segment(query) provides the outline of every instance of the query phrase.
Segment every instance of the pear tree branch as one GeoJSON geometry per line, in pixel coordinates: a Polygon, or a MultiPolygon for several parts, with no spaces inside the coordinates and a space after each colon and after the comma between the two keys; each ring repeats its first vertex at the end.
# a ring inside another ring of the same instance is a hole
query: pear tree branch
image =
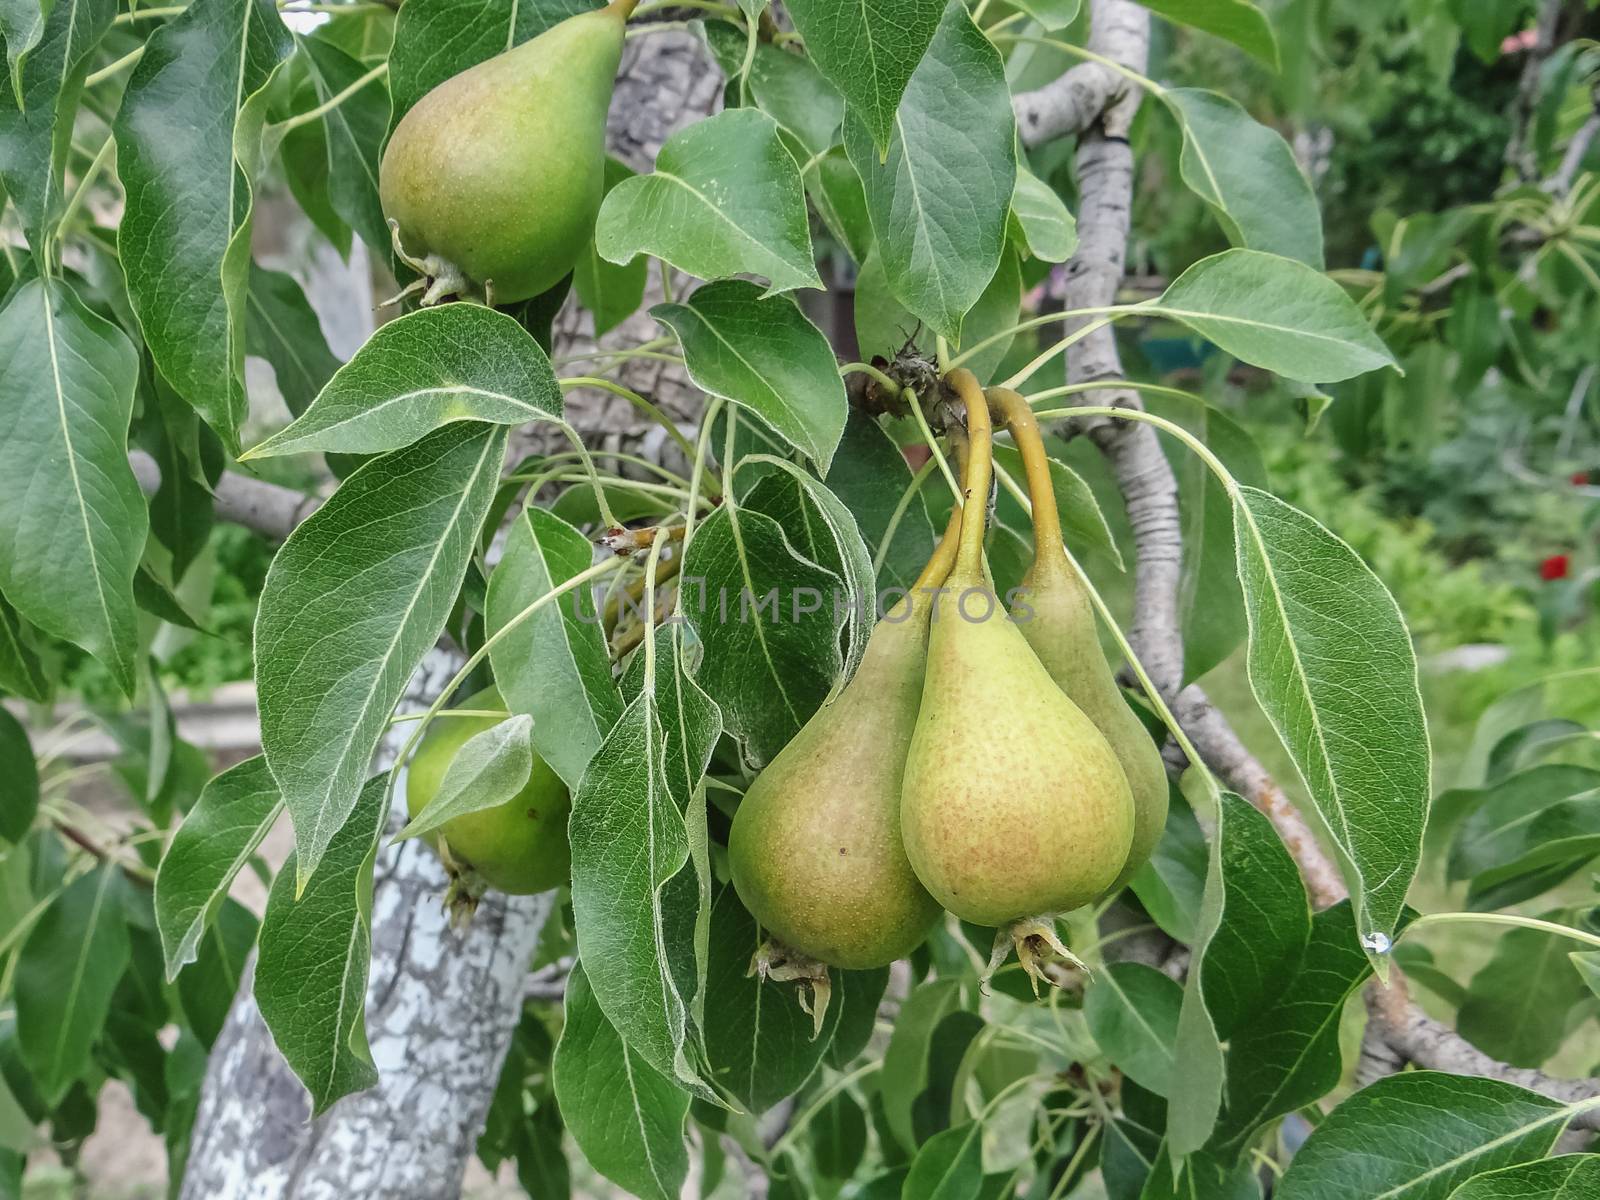
{"type": "MultiPolygon", "coordinates": [[[[1183,639],[1178,594],[1183,560],[1177,481],[1151,427],[1142,423],[1102,421],[1086,430],[1107,457],[1119,484],[1136,540],[1135,620],[1129,636],[1137,654],[1200,754],[1219,777],[1268,816],[1299,868],[1315,905],[1326,908],[1348,895],[1340,873],[1311,826],[1199,686],[1182,687],[1183,639]]],[[[1121,282],[1134,183],[1133,158],[1125,136],[1139,96],[1111,69],[1090,62],[1073,67],[1055,82],[1014,100],[1024,143],[1032,147],[1061,134],[1078,134],[1079,250],[1068,267],[1067,309],[1110,304],[1121,282]]],[[[1368,990],[1369,1021],[1359,1069],[1363,1084],[1411,1063],[1430,1069],[1498,1078],[1567,1102],[1600,1094],[1600,1081],[1559,1080],[1538,1071],[1512,1067],[1483,1054],[1448,1026],[1429,1018],[1410,998],[1402,975],[1393,969],[1388,988],[1374,982],[1368,990]]],[[[1148,53],[1149,11],[1129,0],[1092,0],[1090,49],[1142,74],[1148,53]]],[[[1137,408],[1138,394],[1115,385],[1124,378],[1113,332],[1109,327],[1075,343],[1067,352],[1069,380],[1106,383],[1089,403],[1137,408]]],[[[1600,1129],[1600,1110],[1589,1110],[1575,1123],[1600,1129]]],[[[1546,2],[1544,17],[1560,6],[1546,2]]]]}
{"type": "MultiPolygon", "coordinates": [[[[281,541],[322,502],[319,497],[231,471],[225,471],[214,488],[214,508],[218,519],[242,526],[272,541],[281,541]]],[[[162,484],[160,467],[152,456],[140,449],[129,453],[129,461],[141,489],[153,496],[162,484]]]]}

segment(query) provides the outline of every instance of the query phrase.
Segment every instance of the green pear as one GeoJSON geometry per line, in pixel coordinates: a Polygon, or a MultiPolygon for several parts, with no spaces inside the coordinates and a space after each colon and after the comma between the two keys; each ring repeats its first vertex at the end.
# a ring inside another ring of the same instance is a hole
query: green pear
{"type": "Polygon", "coordinates": [[[1085,713],[1058,687],[996,597],[985,573],[982,549],[991,469],[991,432],[987,404],[970,372],[956,370],[949,377],[966,405],[971,447],[958,556],[932,618],[922,703],[905,764],[900,824],[907,855],[920,881],[944,907],[968,922],[1017,930],[1035,917],[1072,910],[1106,891],[1126,862],[1135,826],[1133,804],[1126,776],[1109,744],[1085,713]]]}
{"type": "Polygon", "coordinates": [[[603,191],[606,119],[624,40],[624,24],[634,0],[614,0],[605,8],[570,17],[541,34],[438,85],[411,108],[396,127],[380,162],[379,192],[398,255],[426,277],[425,305],[454,293],[506,304],[548,291],[571,270],[591,238],[603,191]]]}
{"type": "Polygon", "coordinates": [[[901,842],[899,807],[904,766],[921,699],[932,590],[943,579],[954,556],[956,521],[907,597],[876,624],[855,675],[772,760],[745,794],[732,823],[728,843],[732,881],[742,901],[763,927],[787,947],[818,962],[851,970],[882,966],[906,955],[925,938],[940,909],[913,873],[901,842]]]}
{"type": "MultiPolygon", "coordinates": [[[[535,753],[530,779],[520,792],[502,805],[454,816],[436,831],[433,842],[456,872],[472,872],[483,885],[510,894],[535,894],[567,882],[571,870],[567,825],[571,809],[569,791],[551,767],[535,753]]],[[[435,719],[407,766],[407,812],[415,819],[435,797],[448,767],[466,740],[498,724],[502,718],[454,716],[435,719]]],[[[490,687],[464,700],[459,708],[502,711],[506,705],[497,689],[490,687]]]]}
{"type": "Polygon", "coordinates": [[[1009,427],[1023,458],[1033,505],[1035,559],[1022,581],[1029,618],[1020,622],[1020,630],[1054,681],[1090,718],[1113,749],[1127,777],[1134,802],[1135,827],[1130,854],[1111,889],[1121,888],[1148,860],[1165,827],[1169,801],[1168,780],[1158,746],[1124,698],[1100,645],[1093,608],[1087,591],[1064,551],[1057,503],[1038,424],[1026,399],[1013,391],[997,388],[988,390],[987,397],[1009,427]]]}

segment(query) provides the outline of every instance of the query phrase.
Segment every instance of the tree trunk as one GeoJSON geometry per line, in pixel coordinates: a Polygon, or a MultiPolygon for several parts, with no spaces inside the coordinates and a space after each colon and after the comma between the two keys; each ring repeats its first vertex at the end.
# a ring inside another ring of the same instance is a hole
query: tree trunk
{"type": "MultiPolygon", "coordinates": [[[[256,1007],[246,978],[209,1063],[181,1195],[187,1200],[338,1200],[372,1196],[435,1200],[457,1196],[519,1014],[530,960],[552,897],[485,897],[469,927],[452,932],[440,904],[446,878],[433,854],[414,840],[380,854],[375,881],[367,1028],[380,1079],[370,1091],[343,1099],[317,1121],[309,1121],[308,1097],[277,1051],[256,1007]]],[[[638,170],[648,170],[660,146],[677,128],[714,110],[721,95],[720,75],[696,36],[664,32],[630,39],[612,108],[609,139],[612,152],[638,170]]],[[[603,392],[569,396],[569,417],[596,451],[624,448],[659,460],[672,445],[642,424],[632,408],[603,392]]],[[[635,362],[618,376],[688,425],[694,393],[669,364],[635,362]]],[[[428,658],[409,689],[416,703],[436,695],[461,660],[442,648],[428,658]]],[[[577,352],[593,344],[587,317],[569,305],[557,327],[558,354],[577,352]]],[[[649,317],[635,316],[615,335],[623,345],[654,335],[649,317]]]]}

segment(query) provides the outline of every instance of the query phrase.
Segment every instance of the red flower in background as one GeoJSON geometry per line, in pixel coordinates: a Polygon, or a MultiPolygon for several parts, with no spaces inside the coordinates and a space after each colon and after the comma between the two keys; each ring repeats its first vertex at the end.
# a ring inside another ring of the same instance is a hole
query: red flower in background
{"type": "Polygon", "coordinates": [[[1570,483],[1576,486],[1586,486],[1590,481],[1590,472],[1586,470],[1581,470],[1573,473],[1570,477],[1570,483]]]}
{"type": "Polygon", "coordinates": [[[1546,558],[1540,563],[1539,572],[1541,579],[1547,581],[1552,581],[1565,578],[1569,573],[1570,563],[1569,556],[1564,554],[1557,554],[1546,558]]]}

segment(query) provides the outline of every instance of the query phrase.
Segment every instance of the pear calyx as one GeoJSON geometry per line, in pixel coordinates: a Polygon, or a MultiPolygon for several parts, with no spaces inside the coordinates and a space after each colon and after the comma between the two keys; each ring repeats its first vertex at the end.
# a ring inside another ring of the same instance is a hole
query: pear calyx
{"type": "Polygon", "coordinates": [[[831,981],[828,965],[802,954],[775,938],[769,937],[759,946],[751,960],[747,975],[780,983],[793,982],[798,983],[797,998],[802,1010],[813,1017],[813,1041],[820,1035],[831,998],[831,981]]]}
{"type": "Polygon", "coordinates": [[[1068,948],[1058,935],[1053,917],[1040,916],[1020,919],[997,931],[987,969],[980,981],[980,986],[987,993],[989,980],[1015,949],[1020,967],[1028,974],[1035,998],[1040,996],[1040,984],[1064,989],[1085,981],[1092,975],[1091,968],[1068,948]]]}

